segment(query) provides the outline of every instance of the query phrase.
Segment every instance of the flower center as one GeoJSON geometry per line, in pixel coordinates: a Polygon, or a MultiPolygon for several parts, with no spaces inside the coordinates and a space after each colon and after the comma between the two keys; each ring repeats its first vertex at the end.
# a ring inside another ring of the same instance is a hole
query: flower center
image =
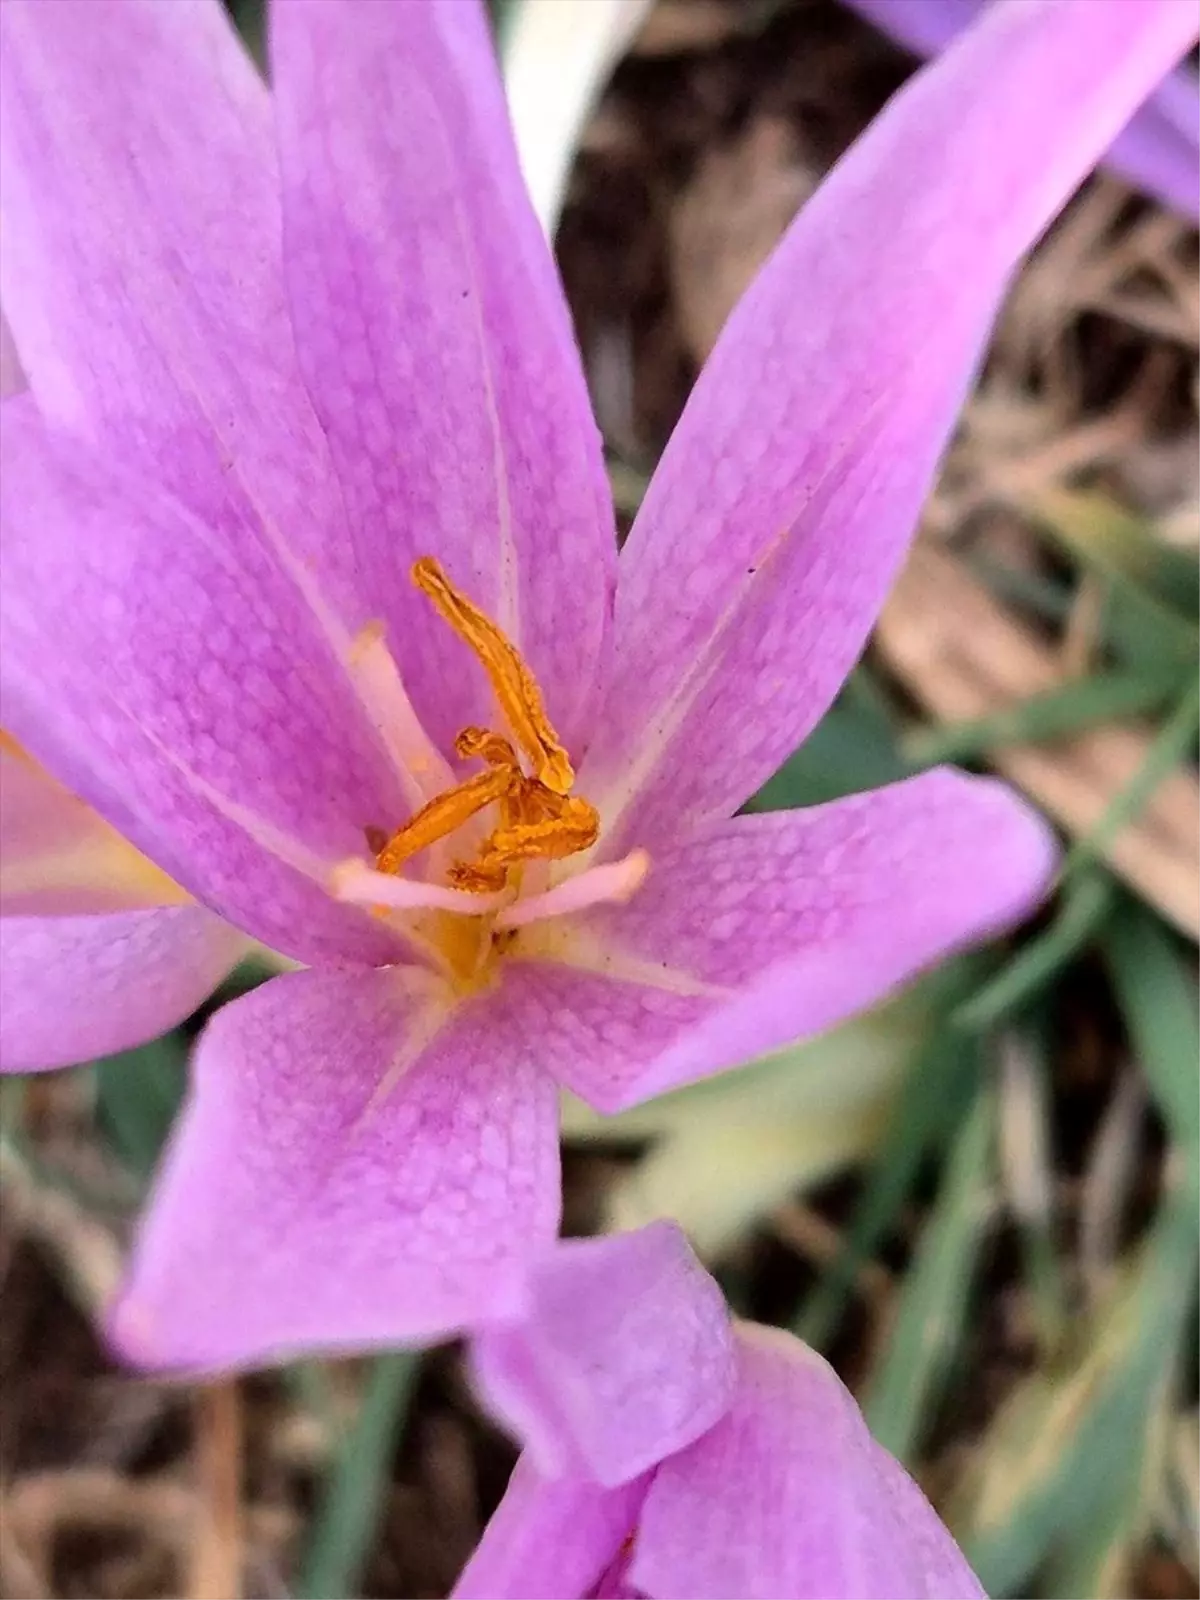
{"type": "Polygon", "coordinates": [[[481,662],[512,738],[473,725],[462,729],[454,743],[459,759],[483,761],[483,769],[430,800],[388,838],[371,839],[377,872],[396,876],[413,857],[449,838],[491,805],[498,808],[498,824],[474,843],[471,852],[452,861],[444,874],[453,887],[475,894],[491,894],[507,888],[519,889],[523,872],[530,863],[561,860],[588,849],[599,837],[599,816],[592,804],[570,792],[576,776],[569,758],[548,718],[538,682],[519,652],[499,627],[452,584],[433,557],[422,557],[412,567],[412,579],[481,662]]]}

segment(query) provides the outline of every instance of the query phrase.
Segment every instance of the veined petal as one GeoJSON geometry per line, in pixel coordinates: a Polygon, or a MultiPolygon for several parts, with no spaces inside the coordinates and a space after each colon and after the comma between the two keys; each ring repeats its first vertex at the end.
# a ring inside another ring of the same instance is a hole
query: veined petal
{"type": "Polygon", "coordinates": [[[586,970],[548,967],[539,976],[543,1006],[577,1018],[577,1033],[548,1062],[568,1087],[602,1111],[613,1111],[820,1032],[869,1005],[947,953],[1019,919],[1045,891],[1056,860],[1055,840],[1043,820],[1002,785],[942,769],[878,790],[803,811],[749,815],[706,825],[655,859],[646,884],[627,906],[600,908],[574,928],[545,926],[543,953],[586,970]]]}
{"type": "Polygon", "coordinates": [[[364,850],[364,828],[395,826],[408,802],[358,703],[353,686],[295,590],[272,589],[265,559],[250,539],[236,552],[173,495],[45,429],[27,393],[0,407],[0,534],[4,569],[0,590],[0,657],[4,678],[4,723],[68,788],[91,804],[174,880],[271,946],[301,959],[393,961],[403,949],[369,913],[331,900],[325,882],[334,862],[364,850]]]}
{"type": "Polygon", "coordinates": [[[302,368],[332,449],[349,513],[356,561],[368,582],[421,717],[447,748],[459,727],[491,717],[486,682],[408,578],[413,560],[431,554],[520,647],[543,686],[551,718],[569,748],[578,750],[589,729],[608,637],[615,568],[614,524],[599,440],[555,267],[521,179],[483,8],[476,0],[424,0],[423,4],[384,5],[372,0],[278,0],[271,15],[272,75],[284,185],[285,266],[302,368]]]}
{"type": "MultiPolygon", "coordinates": [[[[298,369],[282,267],[282,223],[272,115],[266,86],[249,61],[219,0],[12,0],[0,14],[0,295],[38,410],[53,433],[67,436],[182,505],[208,539],[212,561],[236,567],[242,586],[223,585],[224,625],[247,651],[271,623],[301,631],[310,650],[330,656],[359,743],[368,735],[406,774],[406,810],[413,810],[417,763],[430,760],[402,687],[377,656],[359,659],[363,637],[379,642],[378,594],[353,542],[328,445],[298,369]]],[[[180,636],[175,654],[197,650],[195,699],[204,698],[227,657],[219,632],[207,652],[180,636]]],[[[75,604],[102,613],[121,604],[94,567],[75,604]]],[[[80,567],[88,569],[93,553],[79,550],[80,567]]]]}
{"type": "Polygon", "coordinates": [[[664,1464],[653,1477],[643,1506],[630,1574],[634,1587],[657,1600],[724,1600],[732,1594],[750,1600],[976,1600],[984,1593],[947,1531],[908,1476],[874,1443],[850,1394],[820,1357],[784,1331],[744,1324],[739,1330],[739,1388],[729,1413],[702,1438],[664,1464]]]}
{"type": "Polygon", "coordinates": [[[607,823],[607,850],[654,845],[697,819],[732,813],[816,724],[860,652],[903,555],[1011,271],[1143,97],[1192,41],[1197,19],[1189,0],[1096,5],[1093,0],[1033,0],[998,6],[899,93],[819,188],[733,314],[667,448],[621,557],[611,690],[580,783],[607,823]]]}
{"type": "Polygon", "coordinates": [[[708,1429],[730,1404],[735,1378],[733,1338],[724,1299],[673,1223],[660,1222],[633,1233],[601,1239],[565,1241],[531,1270],[527,1303],[512,1324],[483,1330],[472,1345],[475,1370],[491,1409],[505,1419],[542,1473],[559,1478],[588,1478],[609,1487],[630,1481],[708,1429]]]}
{"type": "MultiPolygon", "coordinates": [[[[353,557],[345,538],[332,538],[342,510],[320,429],[297,371],[282,275],[278,174],[268,93],[217,0],[54,0],[6,0],[0,18],[0,210],[4,226],[0,292],[22,364],[45,419],[124,461],[173,493],[233,547],[259,541],[285,587],[318,569],[312,593],[345,600],[343,575],[353,557]]],[[[366,616],[345,618],[352,633],[366,616]]]]}
{"type": "Polygon", "coordinates": [[[7,321],[0,309],[0,401],[24,389],[28,384],[18,356],[14,339],[7,321]]]}
{"type": "Polygon", "coordinates": [[[527,1453],[518,1459],[502,1502],[489,1521],[453,1592],[454,1600],[580,1600],[595,1592],[597,1583],[634,1527],[647,1484],[646,1476],[609,1490],[585,1480],[549,1479],[540,1474],[527,1453]]]}
{"type": "MultiPolygon", "coordinates": [[[[1181,66],[1155,89],[1106,152],[1104,162],[1116,172],[1192,220],[1200,213],[1200,90],[1194,70],[1181,66]]],[[[933,55],[945,47],[982,12],[989,0],[843,0],[846,4],[918,55],[933,55]]]]}
{"type": "Polygon", "coordinates": [[[0,1072],[26,1072],[66,1066],[133,1047],[168,1031],[198,1007],[249,947],[245,936],[198,905],[79,915],[0,915],[0,1072]]]}
{"type": "Polygon", "coordinates": [[[553,1082],[531,1062],[526,1042],[486,998],[454,1011],[423,974],[393,968],[370,972],[288,974],[221,1010],[202,1037],[194,1058],[194,1083],[148,1210],[126,1288],[109,1325],[118,1350],[139,1366],[169,1369],[243,1367],[312,1348],[329,1350],[443,1337],[486,1316],[511,1313],[517,1304],[523,1263],[554,1240],[559,1210],[556,1097],[553,1082]]]}

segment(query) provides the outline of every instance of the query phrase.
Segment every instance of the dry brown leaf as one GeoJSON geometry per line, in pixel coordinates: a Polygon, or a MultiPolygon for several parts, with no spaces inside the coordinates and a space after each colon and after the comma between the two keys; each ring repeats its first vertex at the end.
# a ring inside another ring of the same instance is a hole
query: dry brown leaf
{"type": "Polygon", "coordinates": [[[760,116],[731,145],[708,155],[676,202],[670,224],[671,273],[680,330],[694,360],[703,361],[711,351],[727,317],[799,209],[819,183],[822,170],[811,157],[800,153],[796,131],[780,117],[760,116]]]}
{"type": "MultiPolygon", "coordinates": [[[[880,619],[875,639],[888,666],[929,710],[944,722],[971,720],[1010,708],[1064,682],[1058,651],[1033,639],[951,555],[927,541],[917,545],[880,619]]],[[[1153,735],[1132,724],[1114,724],[1064,741],[1035,745],[1005,745],[992,752],[993,763],[1076,838],[1093,830],[1112,800],[1131,782],[1145,761],[1153,735]]],[[[1195,846],[1200,826],[1200,786],[1195,773],[1182,765],[1158,787],[1137,818],[1118,835],[1105,855],[1113,869],[1179,928],[1194,938],[1200,936],[1200,869],[1195,846]]]]}

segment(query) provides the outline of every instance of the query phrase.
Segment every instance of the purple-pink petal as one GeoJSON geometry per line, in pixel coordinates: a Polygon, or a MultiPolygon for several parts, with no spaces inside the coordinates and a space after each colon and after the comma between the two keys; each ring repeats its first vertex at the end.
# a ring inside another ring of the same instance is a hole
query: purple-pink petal
{"type": "Polygon", "coordinates": [[[576,752],[588,731],[607,647],[616,561],[612,510],[596,428],[557,273],[520,176],[484,7],[479,0],[431,0],[401,6],[366,0],[278,0],[271,13],[271,64],[282,173],[285,264],[300,363],[332,450],[348,512],[350,547],[378,608],[425,726],[447,747],[459,728],[493,716],[485,680],[458,641],[412,588],[407,569],[427,553],[519,642],[541,683],[554,724],[576,752]]]}
{"type": "MultiPolygon", "coordinates": [[[[1055,866],[1056,844],[1044,820],[1003,785],[942,768],[891,786],[803,811],[747,815],[705,825],[654,855],[645,885],[627,906],[602,908],[579,920],[595,956],[591,973],[546,966],[530,973],[547,1014],[576,1019],[569,1045],[548,1058],[563,1083],[601,1110],[614,1111],[822,1030],[871,1004],[939,958],[1022,917],[1044,893],[1055,866]]],[[[562,929],[563,951],[570,959],[572,930],[562,929]]]]}
{"type": "Polygon", "coordinates": [[[529,1455],[523,1454],[516,1464],[502,1502],[489,1521],[453,1592],[454,1600],[565,1600],[603,1592],[597,1587],[635,1525],[648,1480],[646,1476],[609,1490],[585,1480],[547,1478],[540,1473],[529,1455]]]}
{"type": "Polygon", "coordinates": [[[608,822],[610,850],[648,845],[694,821],[735,810],[817,723],[860,651],[902,558],[1011,272],[1139,102],[1187,48],[1197,28],[1191,0],[1098,4],[1093,0],[1036,0],[997,7],[901,91],[820,186],[735,311],[698,382],[650,486],[620,562],[612,686],[581,782],[608,822]]]}
{"type": "Polygon", "coordinates": [[[912,1600],[978,1600],[984,1593],[948,1533],[918,1489],[873,1441],[851,1396],[820,1357],[782,1330],[745,1325],[738,1329],[740,1385],[730,1411],[705,1436],[658,1467],[643,1505],[630,1574],[634,1587],[655,1600],[912,1600]]]}
{"type": "Polygon", "coordinates": [[[486,998],[449,1016],[429,974],[389,967],[378,971],[296,973],[279,977],[219,1012],[196,1047],[192,1086],[136,1245],[128,1283],[109,1323],[118,1350],[140,1366],[173,1369],[245,1366],[302,1350],[433,1339],[516,1308],[524,1261],[554,1240],[560,1211],[555,1087],[486,998]]]}
{"type": "Polygon", "coordinates": [[[243,954],[247,943],[236,930],[196,904],[79,915],[0,915],[0,1072],[25,1072],[66,1066],[130,1048],[169,1031],[200,1005],[243,954]]]}
{"type": "Polygon", "coordinates": [[[140,1044],[176,1025],[207,997],[247,948],[248,941],[234,929],[192,902],[83,804],[30,763],[0,747],[0,1071],[30,1071],[72,1064],[140,1044]]]}
{"type": "MultiPolygon", "coordinates": [[[[1104,155],[1105,164],[1151,195],[1192,220],[1200,214],[1200,90],[1195,71],[1183,65],[1160,82],[1104,155]]],[[[918,55],[933,55],[945,47],[979,16],[989,0],[843,0],[850,7],[918,55]]]]}
{"type": "Polygon", "coordinates": [[[677,1228],[660,1222],[629,1236],[566,1242],[531,1270],[527,1302],[510,1325],[486,1329],[477,1338],[473,1350],[476,1374],[492,1410],[505,1419],[545,1476],[589,1479],[609,1487],[627,1482],[706,1431],[728,1408],[735,1380],[735,1356],[727,1311],[718,1287],[700,1265],[677,1228]]]}
{"type": "Polygon", "coordinates": [[[320,633],[294,587],[273,587],[269,562],[248,533],[239,549],[226,544],[169,491],[45,427],[28,393],[0,407],[0,525],[4,570],[0,601],[4,672],[3,722],[44,764],[178,882],[250,933],[299,959],[396,959],[404,948],[362,910],[333,902],[325,883],[335,861],[364,851],[364,828],[396,826],[409,804],[329,640],[320,633]]]}

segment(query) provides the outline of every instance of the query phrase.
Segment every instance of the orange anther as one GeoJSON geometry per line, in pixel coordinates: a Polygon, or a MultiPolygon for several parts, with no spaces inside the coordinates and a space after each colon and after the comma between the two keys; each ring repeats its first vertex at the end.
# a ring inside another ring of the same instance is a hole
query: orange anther
{"type": "Polygon", "coordinates": [[[475,652],[486,672],[499,705],[514,736],[533,767],[535,776],[553,792],[566,796],[574,780],[574,772],[568,756],[548,718],[538,684],[521,655],[502,630],[449,581],[438,562],[431,557],[421,557],[410,570],[414,582],[432,601],[444,619],[475,652]]]}
{"type": "Polygon", "coordinates": [[[493,767],[473,776],[454,788],[432,799],[392,836],[376,855],[376,870],[395,874],[406,861],[452,833],[477,813],[500,798],[521,776],[514,768],[493,767]]]}

